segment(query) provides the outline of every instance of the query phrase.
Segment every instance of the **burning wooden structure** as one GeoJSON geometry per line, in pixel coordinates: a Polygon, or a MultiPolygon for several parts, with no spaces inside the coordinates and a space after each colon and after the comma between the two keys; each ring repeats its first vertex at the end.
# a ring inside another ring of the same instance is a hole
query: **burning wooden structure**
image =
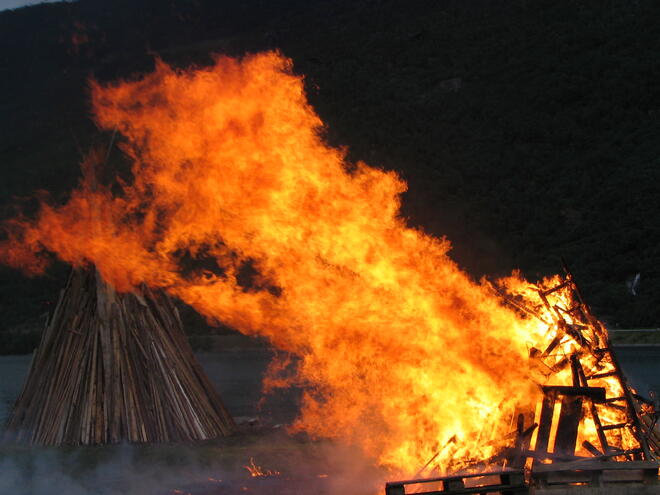
{"type": "Polygon", "coordinates": [[[609,486],[643,486],[643,493],[659,493],[658,476],[660,453],[660,434],[656,426],[658,416],[652,403],[634,391],[627,382],[605,329],[585,303],[570,271],[565,267],[566,277],[533,288],[534,294],[512,294],[510,290],[493,285],[494,289],[508,305],[542,322],[548,328],[542,342],[530,347],[529,354],[543,396],[535,411],[517,411],[511,421],[517,426],[496,456],[449,476],[391,482],[386,485],[386,495],[403,495],[407,493],[501,493],[510,494],[549,489],[568,488],[576,485],[599,490],[609,486]]]}
{"type": "Polygon", "coordinates": [[[231,434],[236,427],[218,395],[196,359],[184,334],[177,310],[168,297],[145,286],[130,293],[119,294],[93,269],[75,269],[72,273],[46,326],[39,346],[34,354],[25,385],[8,420],[5,435],[6,441],[50,445],[83,445],[121,442],[162,442],[202,440],[231,434]]]}

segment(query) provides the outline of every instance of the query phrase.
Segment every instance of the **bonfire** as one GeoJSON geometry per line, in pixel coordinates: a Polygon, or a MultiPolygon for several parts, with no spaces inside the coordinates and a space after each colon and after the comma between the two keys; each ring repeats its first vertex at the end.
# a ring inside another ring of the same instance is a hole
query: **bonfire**
{"type": "MultiPolygon", "coordinates": [[[[306,100],[303,78],[293,73],[292,62],[275,51],[238,58],[218,57],[210,67],[178,71],[159,61],[154,72],[134,81],[91,85],[94,116],[99,128],[117,133],[121,148],[132,161],[132,179],[103,186],[85,177],[65,205],[44,204],[34,220],[19,219],[7,225],[8,240],[0,247],[0,260],[36,275],[47,269],[48,252],[77,267],[93,264],[102,278],[121,294],[146,286],[182,300],[212,321],[219,321],[247,335],[264,337],[296,362],[273,361],[264,383],[266,390],[294,386],[304,388],[299,415],[289,430],[353,445],[396,478],[503,469],[515,474],[530,466],[540,474],[547,464],[558,470],[560,462],[598,459],[601,464],[652,463],[638,467],[643,478],[657,466],[658,440],[649,406],[626,384],[604,329],[582,299],[570,273],[532,285],[517,275],[491,283],[475,281],[449,257],[450,242],[409,226],[400,213],[401,195],[408,186],[397,174],[362,162],[349,163],[345,150],[327,145],[323,138],[323,123],[306,100]]],[[[444,488],[467,486],[465,478],[447,480],[444,488]]],[[[507,474],[498,484],[526,488],[507,474]]],[[[389,486],[390,493],[405,493],[405,482],[389,486]]]]}
{"type": "MultiPolygon", "coordinates": [[[[571,273],[566,267],[566,276],[548,279],[537,285],[528,284],[514,277],[492,285],[493,289],[508,305],[538,321],[545,330],[529,348],[529,358],[533,365],[533,376],[543,394],[535,409],[522,408],[513,412],[511,423],[515,428],[504,438],[494,440],[500,446],[494,456],[467,464],[458,474],[387,483],[386,495],[400,495],[419,492],[420,486],[424,493],[528,493],[530,477],[537,490],[551,487],[555,489],[578,485],[598,488],[612,482],[642,483],[656,485],[658,481],[658,458],[660,454],[660,433],[656,427],[657,415],[651,402],[638,394],[629,386],[618,362],[605,328],[594,316],[584,301],[571,273]]],[[[438,474],[435,456],[416,474],[421,476],[427,469],[438,474]]]]}

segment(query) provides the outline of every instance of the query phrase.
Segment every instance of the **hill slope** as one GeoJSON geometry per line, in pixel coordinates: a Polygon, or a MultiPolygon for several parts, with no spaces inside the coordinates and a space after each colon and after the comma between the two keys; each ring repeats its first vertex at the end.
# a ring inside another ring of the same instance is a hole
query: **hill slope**
{"type": "MultiPolygon", "coordinates": [[[[654,289],[660,281],[657,183],[660,175],[660,43],[654,21],[660,14],[660,4],[651,0],[512,1],[325,1],[247,2],[126,0],[117,1],[81,0],[75,3],[49,4],[0,13],[0,175],[0,217],[12,216],[17,202],[29,210],[34,202],[18,200],[43,188],[58,202],[76,182],[81,154],[93,144],[107,145],[110,137],[98,133],[88,117],[87,78],[110,80],[149,70],[155,54],[174,64],[207,63],[212,52],[234,54],[277,47],[294,60],[295,70],[306,75],[311,101],[328,126],[327,140],[350,148],[352,158],[398,171],[411,185],[404,197],[404,213],[411,223],[453,240],[455,258],[475,276],[503,274],[518,266],[531,278],[557,271],[559,256],[567,258],[596,312],[614,326],[657,326],[660,320],[660,297],[654,289]],[[625,282],[641,272],[638,295],[632,296],[625,282]]],[[[44,279],[30,281],[4,267],[0,274],[0,333],[49,309],[67,268],[59,266],[44,279]]],[[[109,176],[125,168],[117,151],[111,153],[109,176]]]]}

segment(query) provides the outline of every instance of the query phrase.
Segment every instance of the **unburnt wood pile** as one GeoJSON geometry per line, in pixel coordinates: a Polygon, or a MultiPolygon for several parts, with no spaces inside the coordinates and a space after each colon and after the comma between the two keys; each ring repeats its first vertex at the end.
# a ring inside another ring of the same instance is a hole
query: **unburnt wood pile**
{"type": "Polygon", "coordinates": [[[184,334],[177,310],[167,296],[144,287],[131,293],[119,294],[93,269],[78,269],[73,271],[46,326],[39,347],[35,352],[24,388],[7,423],[5,437],[6,441],[50,445],[66,444],[79,445],[128,442],[164,442],[202,440],[228,435],[234,431],[235,425],[215,390],[196,359],[184,334]]]}

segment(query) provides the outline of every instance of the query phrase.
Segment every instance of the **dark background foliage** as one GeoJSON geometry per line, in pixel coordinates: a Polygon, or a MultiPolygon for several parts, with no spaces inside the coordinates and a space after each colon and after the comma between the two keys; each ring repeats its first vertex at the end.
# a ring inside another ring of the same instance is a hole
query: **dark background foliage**
{"type": "MultiPolygon", "coordinates": [[[[518,267],[531,280],[560,270],[559,257],[567,259],[596,313],[613,327],[657,327],[660,315],[657,181],[660,174],[660,39],[657,28],[660,6],[656,0],[412,0],[242,0],[81,0],[73,3],[46,4],[0,13],[0,219],[15,215],[17,205],[28,212],[34,209],[34,190],[49,190],[53,201],[63,201],[78,179],[81,156],[94,145],[108,146],[111,136],[97,131],[89,117],[89,77],[104,81],[132,77],[152,69],[156,56],[178,66],[209,64],[213,53],[236,55],[275,47],[294,60],[296,71],[305,75],[310,100],[327,125],[327,141],[350,147],[350,158],[399,172],[409,182],[403,213],[410,223],[454,242],[453,257],[475,277],[503,275],[518,267]],[[637,273],[641,273],[637,296],[631,293],[626,284],[637,273]]],[[[31,350],[35,336],[27,337],[25,329],[38,327],[56,298],[68,269],[57,264],[45,277],[30,280],[7,268],[0,268],[0,350],[16,352],[31,350]]],[[[123,169],[119,151],[112,152],[110,174],[123,169]]],[[[205,332],[204,324],[189,314],[191,332],[205,332]]]]}

